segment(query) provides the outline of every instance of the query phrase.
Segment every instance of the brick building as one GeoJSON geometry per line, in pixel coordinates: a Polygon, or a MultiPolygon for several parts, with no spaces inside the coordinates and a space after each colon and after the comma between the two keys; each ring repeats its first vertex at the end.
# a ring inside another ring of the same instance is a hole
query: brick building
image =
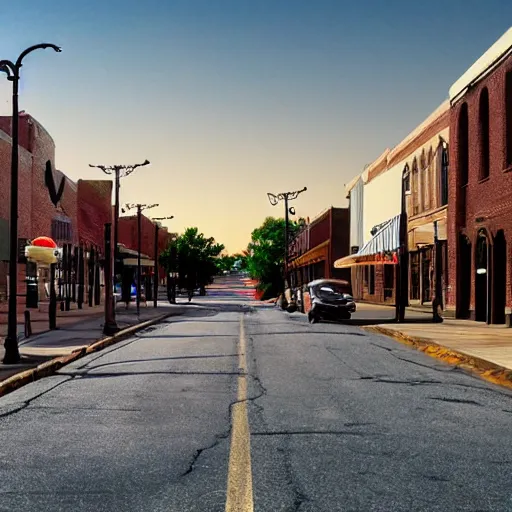
{"type": "Polygon", "coordinates": [[[448,306],[454,309],[458,318],[469,318],[496,324],[511,323],[512,293],[512,256],[511,252],[512,226],[512,29],[510,29],[479,59],[474,63],[450,89],[450,130],[452,134],[450,148],[449,207],[448,244],[450,289],[447,295],[448,306]]]}
{"type": "MultiPolygon", "coordinates": [[[[141,217],[141,256],[144,255],[144,265],[147,269],[146,274],[152,275],[155,257],[155,222],[143,215],[141,217]]],[[[119,242],[123,247],[119,247],[121,253],[126,252],[127,254],[138,251],[138,232],[137,215],[125,216],[119,218],[119,242]],[[122,248],[128,249],[128,252],[122,248]]],[[[167,247],[172,238],[173,234],[169,233],[166,227],[160,226],[158,230],[158,255],[162,253],[167,247]]],[[[159,276],[161,282],[165,277],[165,269],[159,268],[159,276]]]]}
{"type": "Polygon", "coordinates": [[[331,207],[305,226],[290,244],[290,258],[289,269],[292,288],[298,288],[314,279],[323,278],[331,278],[350,279],[350,273],[343,270],[334,269],[333,262],[349,253],[349,212],[347,208],[341,208],[331,207]]]}
{"type": "MultiPolygon", "coordinates": [[[[83,263],[84,286],[87,294],[98,297],[101,278],[100,260],[103,250],[103,224],[112,220],[110,212],[112,185],[111,181],[91,181],[79,180],[77,184],[55,169],[55,143],[49,134],[39,122],[26,113],[19,113],[19,166],[18,243],[19,248],[18,271],[18,301],[23,305],[28,302],[27,281],[37,287],[36,302],[48,297],[49,268],[24,259],[24,247],[31,240],[40,236],[52,237],[59,247],[71,245],[71,258],[62,264],[69,265],[68,279],[73,289],[70,293],[76,301],[76,289],[79,279],[79,258],[87,260],[83,263]],[[47,162],[51,164],[54,181],[58,187],[62,179],[66,180],[63,195],[57,207],[52,204],[45,182],[45,173],[47,162]]],[[[9,250],[10,186],[11,152],[11,117],[0,117],[0,189],[2,193],[0,204],[0,301],[6,300],[9,250]]],[[[57,271],[57,276],[63,278],[63,269],[61,265],[57,271]]],[[[64,293],[60,285],[58,294],[64,293]]]]}

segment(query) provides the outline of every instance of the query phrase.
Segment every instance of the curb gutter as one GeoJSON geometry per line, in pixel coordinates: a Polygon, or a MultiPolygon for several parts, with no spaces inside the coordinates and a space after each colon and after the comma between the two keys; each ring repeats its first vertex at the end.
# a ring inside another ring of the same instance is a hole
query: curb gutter
{"type": "Polygon", "coordinates": [[[41,364],[34,368],[28,369],[14,375],[0,382],[0,397],[1,397],[29,383],[53,375],[64,366],[81,358],[92,353],[99,351],[124,339],[136,332],[158,323],[171,316],[179,316],[181,313],[170,312],[126,328],[113,335],[102,338],[85,347],[75,351],[68,355],[55,358],[41,364]]]}
{"type": "Polygon", "coordinates": [[[469,373],[492,383],[512,389],[512,369],[507,368],[466,353],[447,348],[427,338],[423,338],[410,336],[398,331],[379,326],[362,326],[361,328],[367,331],[384,335],[394,339],[399,342],[413,347],[429,356],[443,361],[449,364],[456,366],[469,373]]]}

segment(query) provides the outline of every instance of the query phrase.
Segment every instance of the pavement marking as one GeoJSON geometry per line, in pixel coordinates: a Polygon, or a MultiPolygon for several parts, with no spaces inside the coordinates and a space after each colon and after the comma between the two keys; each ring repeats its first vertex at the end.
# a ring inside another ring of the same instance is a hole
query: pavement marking
{"type": "Polygon", "coordinates": [[[232,408],[232,423],[230,453],[228,471],[227,498],[225,508],[225,512],[254,512],[253,498],[250,441],[250,433],[247,406],[247,366],[244,318],[243,312],[240,316],[239,359],[239,369],[237,402],[232,408]]]}

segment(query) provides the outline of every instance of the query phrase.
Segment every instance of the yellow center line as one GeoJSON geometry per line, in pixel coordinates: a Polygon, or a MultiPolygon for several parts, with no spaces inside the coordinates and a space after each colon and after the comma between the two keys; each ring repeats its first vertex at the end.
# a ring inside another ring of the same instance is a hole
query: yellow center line
{"type": "Polygon", "coordinates": [[[250,433],[247,406],[247,369],[246,344],[244,322],[244,315],[240,314],[239,360],[239,369],[237,402],[232,408],[232,423],[230,453],[228,472],[227,496],[225,512],[254,512],[250,444],[250,433]]]}

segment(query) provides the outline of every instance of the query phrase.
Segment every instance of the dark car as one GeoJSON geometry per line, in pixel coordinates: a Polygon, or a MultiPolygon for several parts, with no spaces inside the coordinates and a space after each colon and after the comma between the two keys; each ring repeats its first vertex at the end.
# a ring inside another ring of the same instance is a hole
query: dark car
{"type": "Polygon", "coordinates": [[[311,301],[311,308],[308,314],[308,319],[311,324],[323,320],[328,320],[337,321],[350,319],[352,313],[356,311],[356,305],[351,294],[351,290],[350,283],[344,280],[332,279],[319,279],[311,282],[307,285],[311,301]]]}

